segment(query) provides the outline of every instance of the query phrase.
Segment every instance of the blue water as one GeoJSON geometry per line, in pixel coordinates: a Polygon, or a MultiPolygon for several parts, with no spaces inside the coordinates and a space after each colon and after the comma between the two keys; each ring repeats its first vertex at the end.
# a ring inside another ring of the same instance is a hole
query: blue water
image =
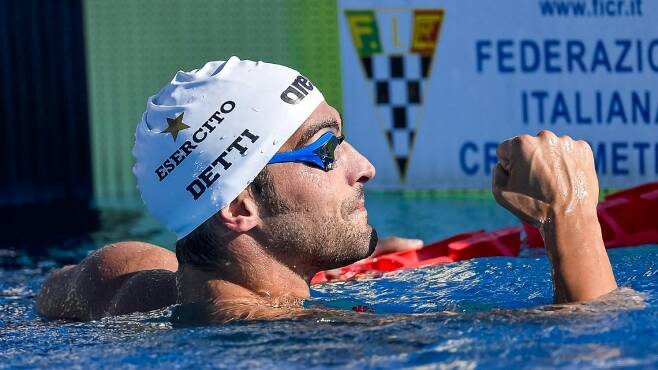
{"type": "MultiPolygon", "coordinates": [[[[609,250],[618,283],[644,294],[646,307],[627,304],[637,296],[623,292],[607,302],[558,309],[551,307],[551,287],[547,258],[540,252],[525,251],[519,258],[486,258],[422,269],[394,273],[380,278],[315,286],[307,306],[321,305],[336,308],[337,312],[275,322],[245,322],[216,326],[173,328],[169,322],[170,308],[143,314],[136,314],[83,323],[44,321],[34,313],[34,296],[49,269],[84,257],[86,253],[108,242],[124,239],[138,239],[171,246],[174,239],[139,209],[130,204],[122,207],[105,206],[101,210],[102,228],[86,237],[51,246],[43,255],[30,257],[20,251],[0,250],[0,331],[0,368],[205,368],[407,368],[422,367],[455,369],[490,368],[658,368],[658,245],[609,250]],[[376,314],[357,314],[348,310],[359,303],[375,309],[376,314]]],[[[367,201],[371,221],[382,235],[399,235],[433,241],[459,232],[515,225],[516,221],[490,199],[464,199],[433,196],[369,193],[367,201]]]]}

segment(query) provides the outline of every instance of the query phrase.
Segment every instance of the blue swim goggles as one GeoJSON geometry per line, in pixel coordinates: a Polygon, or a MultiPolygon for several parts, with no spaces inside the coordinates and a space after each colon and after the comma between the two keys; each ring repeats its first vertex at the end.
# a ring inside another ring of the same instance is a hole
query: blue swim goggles
{"type": "Polygon", "coordinates": [[[327,171],[333,169],[336,156],[335,151],[339,144],[343,142],[344,136],[337,136],[332,132],[327,132],[314,142],[301,148],[290,151],[275,154],[268,164],[294,162],[306,163],[327,171]]]}

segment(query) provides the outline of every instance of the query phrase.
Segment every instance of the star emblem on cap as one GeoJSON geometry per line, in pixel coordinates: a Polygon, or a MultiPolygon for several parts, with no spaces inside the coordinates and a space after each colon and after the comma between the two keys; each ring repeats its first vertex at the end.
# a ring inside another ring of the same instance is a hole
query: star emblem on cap
{"type": "Polygon", "coordinates": [[[183,112],[174,119],[167,118],[168,128],[160,133],[170,133],[172,136],[175,143],[179,132],[190,127],[183,122],[183,118],[184,112],[183,112]]]}

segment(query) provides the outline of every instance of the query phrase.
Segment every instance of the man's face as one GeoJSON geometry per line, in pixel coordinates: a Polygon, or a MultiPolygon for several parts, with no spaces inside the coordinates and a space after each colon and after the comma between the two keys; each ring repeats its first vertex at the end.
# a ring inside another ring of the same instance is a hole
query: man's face
{"type": "MultiPolygon", "coordinates": [[[[376,174],[372,164],[345,141],[336,148],[336,159],[333,170],[327,171],[301,163],[286,163],[272,164],[267,167],[276,196],[274,209],[262,209],[263,229],[267,238],[266,245],[276,254],[293,264],[317,270],[324,270],[344,266],[370,255],[377,244],[377,233],[369,224],[364,202],[363,185],[376,174]]],[[[327,132],[334,132],[337,136],[342,134],[341,117],[334,108],[323,102],[283,146],[279,151],[288,151],[308,145],[327,132]]]]}

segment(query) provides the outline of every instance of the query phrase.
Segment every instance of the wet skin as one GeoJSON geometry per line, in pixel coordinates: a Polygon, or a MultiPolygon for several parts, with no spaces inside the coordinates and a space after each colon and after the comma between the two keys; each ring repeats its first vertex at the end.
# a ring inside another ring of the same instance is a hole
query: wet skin
{"type": "MultiPolygon", "coordinates": [[[[45,317],[85,320],[137,311],[146,311],[179,303],[183,304],[176,314],[184,321],[223,322],[239,319],[272,319],[288,317],[308,312],[301,309],[302,301],[309,297],[309,281],[316,272],[342,266],[370,255],[374,246],[369,243],[372,232],[363,201],[362,187],[375,173],[374,167],[346,141],[338,149],[335,169],[327,172],[298,163],[270,164],[274,185],[286,206],[286,213],[276,214],[260,209],[252,194],[246,189],[233,202],[216,214],[228,239],[222,246],[235,258],[223,268],[210,271],[187,265],[178,265],[174,254],[160,247],[138,242],[123,242],[101,248],[77,265],[60,269],[49,275],[37,298],[37,311],[45,317]]],[[[617,288],[602,240],[596,213],[598,186],[591,150],[587,144],[544,131],[535,137],[525,135],[502,142],[498,151],[499,162],[494,172],[493,193],[500,204],[522,219],[539,227],[543,234],[553,269],[555,301],[563,303],[595,299],[617,288]]],[[[285,151],[311,142],[329,130],[340,133],[342,123],[336,110],[323,102],[281,149],[285,151]]],[[[418,249],[418,242],[401,239],[387,239],[378,249],[418,249]]]]}
{"type": "Polygon", "coordinates": [[[546,251],[551,261],[554,287],[554,302],[559,303],[593,300],[617,288],[616,283],[603,241],[596,210],[599,197],[599,191],[592,150],[586,141],[576,141],[568,136],[558,137],[550,131],[542,131],[536,136],[522,135],[505,141],[499,145],[497,152],[499,160],[493,175],[493,193],[497,202],[523,220],[538,227],[545,241],[546,251]]]}

